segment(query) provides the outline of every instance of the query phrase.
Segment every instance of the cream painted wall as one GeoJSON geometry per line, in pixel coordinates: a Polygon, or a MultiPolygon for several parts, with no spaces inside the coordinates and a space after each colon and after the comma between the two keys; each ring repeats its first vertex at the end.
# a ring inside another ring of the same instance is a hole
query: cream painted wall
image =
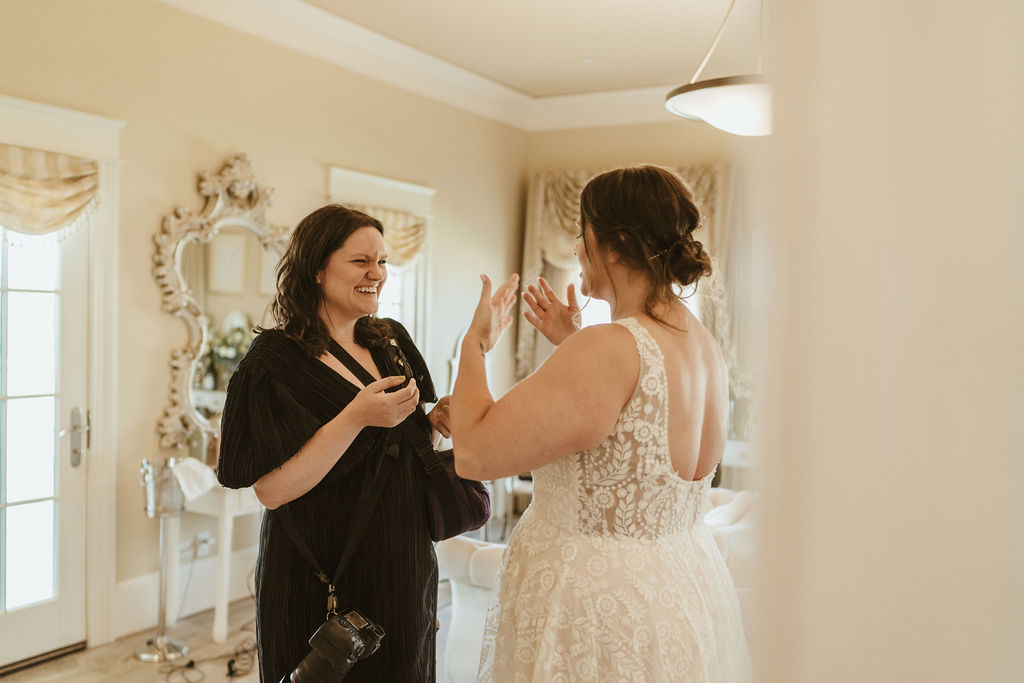
{"type": "Polygon", "coordinates": [[[865,0],[855,3],[781,0],[772,4],[778,32],[776,129],[770,157],[759,175],[763,206],[771,219],[755,250],[766,295],[758,308],[764,315],[764,477],[759,680],[768,683],[1010,682],[1024,680],[1024,515],[1020,509],[1024,474],[1024,386],[1021,188],[1024,184],[1024,42],[1024,5],[1018,0],[955,2],[865,0]]]}
{"type": "MultiPolygon", "coordinates": [[[[269,220],[290,226],[327,199],[327,167],[332,164],[437,188],[432,254],[432,311],[429,362],[440,384],[447,382],[446,360],[476,301],[477,272],[512,272],[519,260],[525,133],[396,89],[148,0],[35,0],[31,2],[3,2],[1,29],[0,94],[124,120],[120,224],[120,343],[117,490],[117,581],[122,581],[157,570],[157,523],[142,514],[142,494],[136,475],[140,459],[161,457],[154,428],[166,400],[169,350],[185,341],[184,325],[160,311],[159,293],[151,273],[153,239],[163,216],[179,205],[201,207],[195,186],[198,171],[215,171],[229,155],[245,151],[253,162],[258,181],[276,189],[269,220]]],[[[512,380],[511,336],[495,353],[495,387],[507,387],[512,380]]],[[[258,521],[255,516],[237,523],[235,548],[255,543],[258,521]]],[[[186,515],[183,538],[200,529],[215,530],[209,521],[186,515]]]]}
{"type": "Polygon", "coordinates": [[[535,132],[529,134],[527,141],[526,163],[528,173],[552,170],[585,169],[598,169],[637,163],[651,163],[667,165],[679,165],[733,161],[741,164],[766,146],[765,138],[745,138],[728,134],[703,123],[681,119],[673,122],[628,126],[535,132]]]}

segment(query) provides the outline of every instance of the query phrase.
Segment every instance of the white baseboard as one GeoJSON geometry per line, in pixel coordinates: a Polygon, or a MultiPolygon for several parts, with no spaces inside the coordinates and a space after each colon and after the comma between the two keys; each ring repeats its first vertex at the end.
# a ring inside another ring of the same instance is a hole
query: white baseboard
{"type": "MultiPolygon", "coordinates": [[[[159,572],[154,572],[117,583],[115,587],[112,611],[112,630],[114,638],[156,628],[158,620],[159,572]]],[[[174,623],[174,615],[186,616],[214,607],[216,586],[217,566],[216,555],[194,560],[189,580],[189,563],[181,563],[178,568],[177,582],[181,587],[176,595],[169,595],[167,605],[168,625],[174,623]]],[[[229,601],[248,597],[252,584],[252,573],[257,557],[257,545],[232,552],[230,564],[230,582],[229,601]]]]}

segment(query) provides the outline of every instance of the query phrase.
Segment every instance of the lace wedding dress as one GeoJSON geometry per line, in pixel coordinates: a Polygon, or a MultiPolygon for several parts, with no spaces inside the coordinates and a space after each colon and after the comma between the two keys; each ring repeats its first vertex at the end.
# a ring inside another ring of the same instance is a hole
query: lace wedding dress
{"type": "Polygon", "coordinates": [[[662,352],[649,332],[634,319],[617,320],[634,335],[641,361],[640,381],[607,440],[591,450],[567,456],[534,472],[534,499],[512,533],[495,585],[488,613],[478,682],[670,681],[739,683],[750,679],[749,657],[734,585],[704,520],[712,474],[695,482],[677,476],[669,458],[666,372],[662,352]]]}

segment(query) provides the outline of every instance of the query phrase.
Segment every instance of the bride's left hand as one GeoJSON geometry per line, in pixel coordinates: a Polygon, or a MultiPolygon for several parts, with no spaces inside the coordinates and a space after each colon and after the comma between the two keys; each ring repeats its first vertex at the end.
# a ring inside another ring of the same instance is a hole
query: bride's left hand
{"type": "Polygon", "coordinates": [[[478,339],[483,352],[487,352],[495,346],[502,334],[510,325],[512,321],[511,309],[518,299],[516,292],[520,276],[514,273],[491,295],[492,283],[486,275],[480,275],[483,283],[480,299],[466,336],[478,339]]]}

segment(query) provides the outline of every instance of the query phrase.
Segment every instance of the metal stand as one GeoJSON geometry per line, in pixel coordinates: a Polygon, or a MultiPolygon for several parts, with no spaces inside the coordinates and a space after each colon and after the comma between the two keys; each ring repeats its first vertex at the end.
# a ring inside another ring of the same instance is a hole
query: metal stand
{"type": "Polygon", "coordinates": [[[173,459],[169,459],[161,468],[154,468],[147,460],[143,460],[140,472],[140,480],[146,491],[146,514],[150,517],[159,516],[160,521],[159,532],[159,585],[158,622],[156,634],[135,652],[135,658],[144,662],[158,663],[168,661],[174,661],[188,655],[188,647],[183,643],[166,637],[166,608],[168,563],[173,549],[168,548],[167,529],[167,517],[180,514],[183,508],[183,497],[170,469],[173,459]]]}

